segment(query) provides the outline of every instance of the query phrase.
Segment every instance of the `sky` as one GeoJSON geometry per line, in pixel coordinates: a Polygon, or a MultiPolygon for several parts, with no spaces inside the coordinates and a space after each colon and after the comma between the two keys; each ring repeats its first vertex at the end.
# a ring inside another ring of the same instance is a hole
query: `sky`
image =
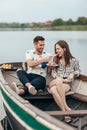
{"type": "Polygon", "coordinates": [[[0,22],[18,22],[23,23],[40,22],[45,22],[51,20],[57,19],[58,18],[62,18],[63,20],[67,20],[71,18],[71,19],[75,21],[79,17],[83,17],[81,16],[87,17],[87,0],[0,0],[0,22]]]}

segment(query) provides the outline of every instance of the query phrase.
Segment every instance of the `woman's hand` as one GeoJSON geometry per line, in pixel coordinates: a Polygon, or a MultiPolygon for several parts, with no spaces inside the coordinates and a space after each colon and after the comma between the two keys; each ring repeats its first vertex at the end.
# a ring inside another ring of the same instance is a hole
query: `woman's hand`
{"type": "Polygon", "coordinates": [[[70,81],[73,81],[74,77],[74,73],[71,73],[68,77],[67,79],[70,81]]]}
{"type": "Polygon", "coordinates": [[[66,83],[72,82],[74,78],[74,73],[72,73],[65,79],[63,79],[63,82],[66,83]]]}

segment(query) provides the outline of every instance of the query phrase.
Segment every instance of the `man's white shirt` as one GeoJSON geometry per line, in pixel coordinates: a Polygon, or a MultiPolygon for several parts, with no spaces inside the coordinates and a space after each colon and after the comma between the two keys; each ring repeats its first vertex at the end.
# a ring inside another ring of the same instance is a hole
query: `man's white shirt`
{"type": "MultiPolygon", "coordinates": [[[[26,60],[30,59],[34,61],[36,61],[45,57],[50,56],[51,56],[49,53],[45,52],[42,53],[42,55],[37,55],[34,50],[27,50],[26,53],[26,60]]],[[[28,65],[28,68],[27,73],[31,73],[40,75],[44,77],[46,77],[47,73],[47,72],[46,68],[42,68],[41,65],[42,64],[38,65],[34,67],[29,67],[28,65]]]]}

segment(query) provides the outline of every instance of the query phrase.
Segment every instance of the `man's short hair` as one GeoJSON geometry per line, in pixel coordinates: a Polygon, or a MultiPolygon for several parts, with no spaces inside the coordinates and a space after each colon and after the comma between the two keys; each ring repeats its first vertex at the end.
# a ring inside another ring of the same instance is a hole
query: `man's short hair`
{"type": "Polygon", "coordinates": [[[33,41],[35,43],[37,43],[39,41],[44,41],[46,39],[44,37],[40,36],[36,36],[33,41]]]}

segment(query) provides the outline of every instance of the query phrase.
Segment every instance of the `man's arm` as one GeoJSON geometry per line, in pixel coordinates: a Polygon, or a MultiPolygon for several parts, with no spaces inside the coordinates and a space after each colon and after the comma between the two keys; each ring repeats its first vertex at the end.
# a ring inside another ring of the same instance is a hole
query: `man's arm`
{"type": "Polygon", "coordinates": [[[51,60],[52,56],[47,56],[43,58],[38,60],[33,61],[32,59],[27,59],[26,61],[28,65],[28,66],[33,67],[38,65],[44,62],[49,62],[51,60]]]}

